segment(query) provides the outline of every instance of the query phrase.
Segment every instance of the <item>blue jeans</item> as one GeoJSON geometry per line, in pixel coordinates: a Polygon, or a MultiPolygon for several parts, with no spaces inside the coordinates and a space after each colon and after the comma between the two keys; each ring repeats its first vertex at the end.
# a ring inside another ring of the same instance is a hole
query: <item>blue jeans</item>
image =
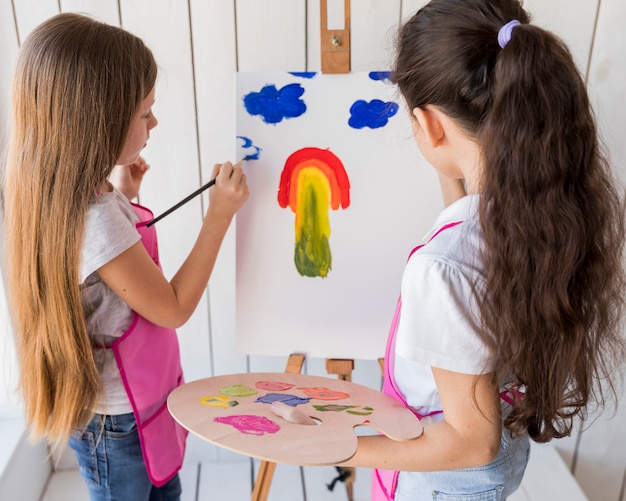
{"type": "Polygon", "coordinates": [[[423,500],[436,501],[502,501],[519,487],[528,461],[530,445],[528,435],[518,438],[513,438],[508,430],[503,428],[500,451],[495,460],[490,464],[479,467],[457,470],[420,473],[406,472],[400,473],[395,497],[395,501],[419,501],[423,500]]]}
{"type": "Polygon", "coordinates": [[[142,454],[134,415],[132,413],[112,416],[96,415],[83,432],[75,432],[70,436],[69,445],[74,451],[78,462],[81,475],[88,489],[91,501],[179,501],[181,493],[181,486],[178,474],[161,487],[153,486],[148,476],[142,454]]]}

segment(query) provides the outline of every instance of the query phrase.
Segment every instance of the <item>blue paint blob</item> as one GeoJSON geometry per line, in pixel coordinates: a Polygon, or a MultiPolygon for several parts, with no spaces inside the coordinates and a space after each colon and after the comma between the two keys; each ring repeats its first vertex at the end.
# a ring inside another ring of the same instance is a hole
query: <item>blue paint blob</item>
{"type": "Polygon", "coordinates": [[[262,88],[260,92],[252,92],[246,95],[243,99],[245,108],[250,115],[260,115],[264,121],[269,124],[276,124],[287,118],[295,118],[306,112],[306,105],[300,97],[304,93],[304,89],[299,83],[289,84],[278,90],[274,85],[267,85],[262,88]]]}
{"type": "Polygon", "coordinates": [[[244,136],[235,136],[243,141],[242,148],[245,149],[249,149],[251,148],[255,151],[252,153],[248,153],[242,160],[258,160],[260,153],[262,149],[254,145],[251,139],[244,136]]]}
{"type": "Polygon", "coordinates": [[[280,393],[269,393],[257,398],[256,402],[270,404],[274,402],[280,402],[292,407],[296,407],[297,405],[306,404],[312,399],[310,398],[302,398],[295,395],[286,394],[280,393]]]}
{"type": "Polygon", "coordinates": [[[390,81],[390,77],[391,73],[390,71],[374,71],[369,73],[369,78],[376,81],[390,81]]]}
{"type": "Polygon", "coordinates": [[[389,118],[395,115],[399,108],[398,104],[394,102],[385,102],[375,99],[369,102],[362,100],[358,100],[350,107],[350,118],[348,122],[349,126],[356,129],[360,129],[366,127],[373,129],[385,126],[388,122],[389,118]]]}
{"type": "Polygon", "coordinates": [[[310,79],[315,77],[317,74],[317,72],[288,72],[292,75],[297,77],[310,79]]]}

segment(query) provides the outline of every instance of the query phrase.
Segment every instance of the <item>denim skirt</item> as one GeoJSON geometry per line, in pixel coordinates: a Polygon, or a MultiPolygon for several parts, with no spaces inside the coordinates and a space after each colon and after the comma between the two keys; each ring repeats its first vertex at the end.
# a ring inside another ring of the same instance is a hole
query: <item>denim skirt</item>
{"type": "Polygon", "coordinates": [[[527,434],[518,438],[514,438],[509,431],[503,428],[500,450],[495,460],[489,464],[484,466],[457,470],[432,472],[400,472],[394,501],[432,501],[436,500],[447,501],[503,501],[519,487],[528,461],[530,444],[527,434]]]}

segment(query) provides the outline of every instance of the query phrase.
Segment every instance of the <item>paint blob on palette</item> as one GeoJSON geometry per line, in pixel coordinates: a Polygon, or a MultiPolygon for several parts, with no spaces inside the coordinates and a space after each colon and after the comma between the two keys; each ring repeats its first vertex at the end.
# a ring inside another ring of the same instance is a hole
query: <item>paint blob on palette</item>
{"type": "Polygon", "coordinates": [[[255,387],[262,390],[275,391],[283,391],[291,389],[295,385],[288,383],[273,381],[259,381],[255,383],[255,387]]]}
{"type": "Polygon", "coordinates": [[[295,374],[260,373],[219,376],[187,383],[173,391],[168,398],[168,407],[171,414],[181,425],[202,438],[227,449],[260,459],[281,463],[307,465],[335,464],[351,457],[356,450],[355,427],[369,426],[395,440],[406,440],[418,437],[423,429],[418,419],[400,403],[376,390],[346,381],[324,377],[295,374]]]}
{"type": "Polygon", "coordinates": [[[268,393],[258,398],[254,401],[266,404],[271,404],[275,402],[280,402],[286,405],[293,407],[309,403],[312,398],[305,398],[290,394],[268,393]]]}
{"type": "Polygon", "coordinates": [[[276,423],[262,416],[250,415],[232,415],[234,416],[219,417],[215,418],[215,422],[222,423],[232,426],[238,431],[244,434],[260,436],[267,434],[273,434],[278,432],[280,428],[276,423]]]}
{"type": "Polygon", "coordinates": [[[228,408],[233,407],[239,405],[239,402],[227,396],[223,395],[212,395],[201,398],[200,401],[203,405],[212,406],[210,407],[228,408]]]}
{"type": "Polygon", "coordinates": [[[220,393],[228,396],[239,397],[245,397],[258,394],[258,392],[252,388],[248,386],[239,384],[232,384],[219,389],[220,393]]]}

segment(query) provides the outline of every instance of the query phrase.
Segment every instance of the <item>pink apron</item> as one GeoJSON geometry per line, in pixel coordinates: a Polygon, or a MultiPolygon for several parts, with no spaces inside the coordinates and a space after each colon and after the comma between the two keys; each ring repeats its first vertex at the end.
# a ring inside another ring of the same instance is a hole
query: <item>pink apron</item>
{"type": "MultiPolygon", "coordinates": [[[[127,331],[108,348],[113,350],[123,383],[135,416],[144,460],[149,478],[155,486],[160,487],[174,477],[182,465],[187,431],[175,422],[168,411],[166,401],[170,392],[184,382],[180,360],[177,335],[175,330],[157,326],[135,312],[132,323],[127,331]]],[[[152,212],[147,208],[133,204],[134,209],[141,219],[136,225],[143,244],[155,263],[160,267],[155,227],[146,227],[147,222],[153,218],[152,212]]]]}
{"type": "MultiPolygon", "coordinates": [[[[399,298],[397,304],[388,337],[385,354],[383,392],[388,395],[401,402],[408,408],[406,400],[398,389],[394,378],[395,356],[395,345],[397,329],[399,321],[401,309],[401,298],[399,298]]],[[[389,501],[394,499],[398,479],[399,471],[386,470],[380,469],[374,469],[372,479],[371,501],[389,501]]],[[[456,226],[463,221],[458,221],[443,226],[436,231],[429,241],[435,238],[438,234],[447,229],[456,226]]],[[[443,412],[441,411],[435,411],[426,415],[421,415],[413,411],[419,419],[443,412]]],[[[411,251],[409,258],[418,250],[426,244],[422,244],[411,251]]]]}

